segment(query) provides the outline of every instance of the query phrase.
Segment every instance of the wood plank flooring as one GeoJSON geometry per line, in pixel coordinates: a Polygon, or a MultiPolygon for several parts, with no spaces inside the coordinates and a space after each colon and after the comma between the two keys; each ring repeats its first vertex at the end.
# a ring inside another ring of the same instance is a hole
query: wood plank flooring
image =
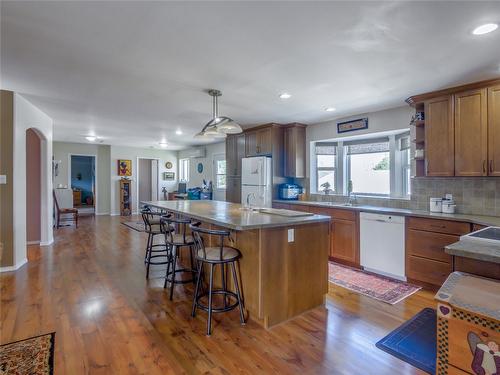
{"type": "Polygon", "coordinates": [[[55,360],[55,374],[198,374],[257,374],[262,373],[299,374],[423,374],[419,370],[377,349],[374,345],[380,338],[425,307],[434,307],[433,293],[422,291],[393,306],[365,297],[331,285],[326,306],[317,308],[267,331],[252,321],[240,327],[237,311],[215,316],[212,337],[205,337],[206,313],[200,311],[195,319],[190,318],[192,285],[177,286],[171,303],[163,289],[164,266],[152,267],[152,278],[147,282],[143,263],[145,235],[120,224],[121,217],[83,217],[78,229],[66,226],[55,231],[55,243],[48,247],[29,247],[29,263],[14,273],[5,273],[0,275],[0,343],[5,343],[52,331],[56,331],[55,360]]]}

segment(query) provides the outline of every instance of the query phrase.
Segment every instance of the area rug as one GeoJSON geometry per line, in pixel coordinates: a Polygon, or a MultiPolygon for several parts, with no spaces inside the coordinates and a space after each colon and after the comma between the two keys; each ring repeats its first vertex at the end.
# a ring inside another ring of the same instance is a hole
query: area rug
{"type": "Polygon", "coordinates": [[[46,334],[6,344],[0,346],[0,374],[5,375],[16,375],[20,374],[41,375],[52,375],[54,364],[54,348],[55,332],[46,334]]]}
{"type": "Polygon", "coordinates": [[[367,272],[332,262],[329,262],[329,281],[335,284],[356,292],[390,304],[395,304],[416,292],[421,288],[404,282],[387,277],[367,272]]]}
{"type": "Polygon", "coordinates": [[[429,308],[425,308],[412,318],[396,329],[388,335],[376,343],[376,347],[430,374],[435,375],[436,349],[436,310],[429,308]]]}
{"type": "Polygon", "coordinates": [[[145,232],[144,223],[141,219],[141,221],[128,221],[122,222],[120,223],[130,228],[139,232],[145,232]]]}

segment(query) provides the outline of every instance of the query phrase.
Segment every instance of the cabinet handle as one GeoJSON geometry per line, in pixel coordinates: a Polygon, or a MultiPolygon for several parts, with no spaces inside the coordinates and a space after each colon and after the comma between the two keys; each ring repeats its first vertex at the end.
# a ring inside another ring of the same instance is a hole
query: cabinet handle
{"type": "Polygon", "coordinates": [[[486,164],[486,160],[483,160],[483,174],[486,174],[487,172],[486,164]]]}
{"type": "Polygon", "coordinates": [[[493,173],[493,160],[490,160],[489,165],[489,169],[490,173],[493,173]]]}

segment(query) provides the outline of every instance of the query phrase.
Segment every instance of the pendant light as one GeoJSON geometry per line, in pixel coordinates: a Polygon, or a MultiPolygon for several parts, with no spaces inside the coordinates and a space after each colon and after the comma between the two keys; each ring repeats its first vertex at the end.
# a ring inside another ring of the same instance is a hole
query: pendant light
{"type": "Polygon", "coordinates": [[[212,119],[203,127],[202,131],[196,134],[194,138],[199,139],[203,139],[207,140],[213,138],[225,138],[229,134],[235,134],[240,133],[243,131],[240,125],[230,118],[225,116],[219,116],[218,111],[218,97],[222,95],[221,91],[212,89],[207,92],[212,98],[212,119]]]}

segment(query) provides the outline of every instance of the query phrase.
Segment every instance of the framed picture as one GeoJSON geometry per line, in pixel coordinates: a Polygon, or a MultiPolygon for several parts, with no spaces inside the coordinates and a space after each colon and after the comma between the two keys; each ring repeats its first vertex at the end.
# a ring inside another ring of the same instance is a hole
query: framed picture
{"type": "Polygon", "coordinates": [[[366,129],[368,128],[368,118],[363,118],[361,119],[351,120],[349,121],[337,123],[337,127],[338,133],[342,133],[359,130],[366,129]]]}
{"type": "Polygon", "coordinates": [[[175,178],[175,173],[173,172],[163,172],[163,180],[174,180],[175,178]]]}
{"type": "Polygon", "coordinates": [[[131,176],[132,174],[132,160],[118,159],[118,176],[131,176]]]}

